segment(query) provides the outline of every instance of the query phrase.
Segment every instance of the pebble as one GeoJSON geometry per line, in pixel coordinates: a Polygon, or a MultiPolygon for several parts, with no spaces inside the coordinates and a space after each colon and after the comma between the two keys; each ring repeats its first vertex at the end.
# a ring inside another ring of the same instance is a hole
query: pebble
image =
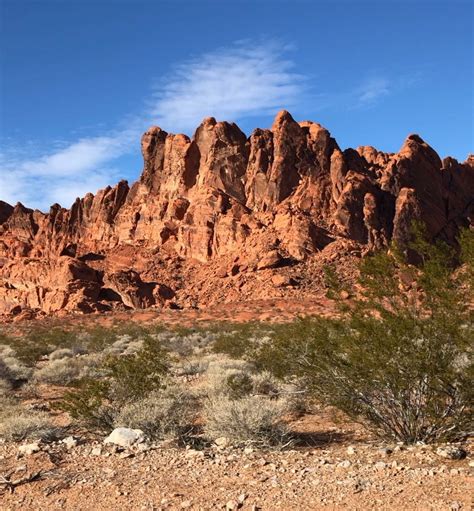
{"type": "Polygon", "coordinates": [[[215,438],[214,442],[218,447],[222,447],[222,448],[227,446],[230,444],[230,440],[226,437],[220,437],[216,439],[215,438]]]}
{"type": "Polygon", "coordinates": [[[22,445],[18,448],[19,453],[25,455],[30,455],[40,451],[40,447],[38,442],[22,445]]]}
{"type": "Polygon", "coordinates": [[[60,442],[62,443],[68,448],[66,449],[71,449],[77,446],[78,444],[78,439],[77,439],[73,436],[69,436],[65,438],[60,442]]]}
{"type": "Polygon", "coordinates": [[[436,454],[441,457],[454,460],[459,460],[463,459],[467,456],[467,452],[463,449],[459,447],[451,446],[446,446],[442,447],[437,447],[436,454]]]}
{"type": "Polygon", "coordinates": [[[100,456],[102,453],[102,448],[99,446],[92,448],[91,453],[92,456],[100,456]]]}
{"type": "Polygon", "coordinates": [[[379,461],[380,462],[376,462],[374,466],[376,470],[384,470],[386,467],[387,466],[385,462],[379,461]]]}

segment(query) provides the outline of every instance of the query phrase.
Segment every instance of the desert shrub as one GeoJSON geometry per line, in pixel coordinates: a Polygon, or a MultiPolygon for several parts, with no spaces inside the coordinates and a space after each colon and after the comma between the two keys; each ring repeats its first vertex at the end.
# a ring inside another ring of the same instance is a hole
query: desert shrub
{"type": "Polygon", "coordinates": [[[253,383],[252,376],[247,373],[243,372],[234,372],[227,375],[224,381],[226,390],[226,394],[232,399],[238,399],[251,394],[253,390],[253,383]]]}
{"type": "Polygon", "coordinates": [[[47,413],[41,411],[29,410],[26,409],[12,399],[5,396],[0,396],[0,438],[9,441],[21,441],[27,439],[49,441],[57,439],[61,433],[61,429],[53,425],[47,413]]]}
{"type": "Polygon", "coordinates": [[[156,336],[166,351],[180,358],[186,358],[201,354],[213,343],[216,337],[214,333],[206,330],[186,329],[181,328],[170,331],[159,332],[156,336]]]}
{"type": "Polygon", "coordinates": [[[49,360],[52,361],[68,358],[71,358],[75,356],[75,354],[73,350],[69,348],[59,348],[50,353],[48,357],[49,360]]]}
{"type": "Polygon", "coordinates": [[[215,336],[215,340],[212,346],[213,351],[217,353],[223,353],[233,359],[242,359],[248,356],[249,350],[253,349],[255,345],[263,341],[268,340],[268,336],[272,333],[277,326],[270,326],[255,322],[249,323],[231,325],[226,328],[221,329],[215,336]]]}
{"type": "Polygon", "coordinates": [[[206,385],[208,396],[226,396],[233,399],[237,399],[246,395],[250,395],[253,388],[252,374],[254,369],[252,365],[245,361],[229,359],[221,356],[219,359],[210,362],[206,374],[206,385]]]}
{"type": "Polygon", "coordinates": [[[31,369],[27,367],[17,358],[14,350],[9,345],[0,345],[0,378],[8,381],[9,383],[14,385],[18,383],[27,381],[31,374],[31,369]]]}
{"type": "MultiPolygon", "coordinates": [[[[0,401],[3,395],[4,396],[8,394],[11,390],[12,386],[9,380],[6,379],[0,376],[0,401]]],[[[0,375],[2,370],[1,367],[1,361],[0,363],[0,375]]]]}
{"type": "Polygon", "coordinates": [[[205,373],[208,369],[210,362],[205,358],[202,357],[189,359],[183,361],[179,361],[175,369],[177,374],[182,376],[185,375],[196,375],[205,373]]]}
{"type": "Polygon", "coordinates": [[[33,377],[34,382],[51,384],[56,385],[67,385],[78,378],[81,370],[78,362],[74,359],[65,358],[63,359],[59,359],[53,360],[34,372],[33,377]]]}
{"type": "Polygon", "coordinates": [[[17,338],[14,347],[19,359],[28,366],[33,366],[36,362],[56,349],[69,347],[76,343],[76,333],[72,331],[68,331],[64,328],[58,327],[34,326],[29,329],[29,331],[23,333],[21,337],[17,338]]]}
{"type": "Polygon", "coordinates": [[[464,265],[454,269],[455,253],[445,245],[427,243],[418,232],[409,250],[402,253],[396,246],[389,252],[377,254],[362,261],[360,271],[360,294],[341,307],[341,317],[337,319],[316,318],[300,320],[280,329],[258,352],[259,362],[281,377],[294,374],[303,379],[316,397],[339,408],[354,418],[361,420],[378,434],[406,442],[452,440],[472,431],[473,382],[472,344],[473,332],[472,309],[472,279],[467,278],[473,264],[472,253],[464,247],[472,245],[473,232],[463,234],[461,257],[464,265]],[[410,264],[407,257],[416,254],[417,266],[410,264]]]}
{"type": "Polygon", "coordinates": [[[252,444],[261,447],[278,446],[289,442],[289,432],[283,420],[286,409],[284,401],[270,399],[259,397],[245,397],[241,399],[230,399],[226,397],[218,397],[208,400],[204,407],[204,432],[207,438],[214,440],[220,437],[225,437],[235,444],[252,444]]]}
{"type": "Polygon", "coordinates": [[[18,359],[28,366],[34,366],[36,362],[45,357],[58,356],[54,352],[67,353],[61,350],[70,350],[75,354],[101,352],[105,350],[121,338],[127,338],[129,343],[147,336],[147,330],[139,325],[127,324],[118,324],[111,328],[99,326],[85,327],[74,327],[67,325],[40,325],[34,324],[19,335],[11,336],[3,336],[4,343],[14,348],[18,359]]]}
{"type": "Polygon", "coordinates": [[[226,396],[232,399],[238,399],[247,396],[254,395],[258,395],[276,398],[285,392],[284,386],[270,371],[259,371],[256,366],[245,360],[239,360],[231,359],[221,356],[211,361],[206,374],[207,378],[206,383],[208,396],[226,396]]]}
{"type": "Polygon", "coordinates": [[[197,412],[197,403],[193,395],[175,385],[168,385],[163,389],[155,391],[144,398],[125,405],[114,419],[114,427],[129,427],[143,430],[148,437],[155,440],[167,438],[173,438],[181,440],[187,439],[194,430],[194,423],[197,412]]]}
{"type": "Polygon", "coordinates": [[[143,344],[144,342],[142,338],[137,339],[127,334],[125,334],[117,337],[117,338],[111,345],[106,347],[103,351],[105,354],[117,356],[122,355],[126,356],[135,354],[143,348],[143,344]]]}
{"type": "Polygon", "coordinates": [[[51,359],[44,365],[34,371],[32,379],[35,382],[66,386],[77,380],[88,377],[94,377],[104,375],[100,369],[101,357],[97,355],[86,355],[73,358],[66,357],[64,358],[55,358],[51,359]]]}
{"type": "Polygon", "coordinates": [[[66,393],[63,399],[58,406],[62,410],[67,411],[72,417],[101,430],[108,430],[113,423],[115,411],[127,404],[141,399],[153,392],[161,389],[163,385],[163,380],[168,370],[168,359],[160,344],[148,336],[144,341],[142,349],[132,354],[106,357],[103,364],[97,370],[102,373],[100,378],[94,377],[85,377],[76,383],[76,388],[66,393]]]}

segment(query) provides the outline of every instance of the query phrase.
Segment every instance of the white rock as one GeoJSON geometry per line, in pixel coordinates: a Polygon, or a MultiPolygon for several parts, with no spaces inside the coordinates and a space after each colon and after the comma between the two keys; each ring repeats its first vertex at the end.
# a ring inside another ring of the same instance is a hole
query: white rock
{"type": "Polygon", "coordinates": [[[340,467],[345,468],[349,468],[351,466],[351,462],[348,460],[343,460],[345,461],[341,461],[338,465],[340,467]]]}
{"type": "Polygon", "coordinates": [[[218,446],[220,447],[224,447],[228,446],[230,442],[228,438],[226,437],[220,437],[216,439],[215,439],[214,443],[218,446]]]}
{"type": "Polygon", "coordinates": [[[25,455],[30,455],[40,451],[40,447],[37,441],[34,443],[22,445],[18,448],[19,453],[25,455]]]}
{"type": "Polygon", "coordinates": [[[100,456],[102,453],[102,448],[99,446],[95,447],[91,450],[91,455],[94,456],[100,456]]]}
{"type": "Polygon", "coordinates": [[[238,501],[241,505],[242,504],[244,503],[247,498],[247,494],[244,493],[240,495],[239,494],[238,501]]]}
{"type": "Polygon", "coordinates": [[[347,454],[352,455],[354,455],[356,452],[355,448],[353,446],[349,446],[347,449],[347,454]]]}
{"type": "Polygon", "coordinates": [[[141,443],[145,441],[145,435],[143,431],[139,429],[121,428],[115,428],[111,433],[104,441],[105,444],[112,444],[127,448],[132,446],[132,445],[141,443]]]}
{"type": "Polygon", "coordinates": [[[436,450],[436,454],[441,457],[456,460],[464,459],[467,454],[465,450],[461,448],[453,446],[446,446],[444,447],[440,447],[436,450]]]}
{"type": "Polygon", "coordinates": [[[75,447],[78,445],[78,441],[75,437],[71,436],[64,438],[61,442],[66,445],[67,448],[70,449],[75,447]]]}

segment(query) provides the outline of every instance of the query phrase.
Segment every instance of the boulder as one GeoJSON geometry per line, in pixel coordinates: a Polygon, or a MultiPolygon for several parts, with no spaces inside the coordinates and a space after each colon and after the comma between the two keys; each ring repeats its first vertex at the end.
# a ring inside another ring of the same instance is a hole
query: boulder
{"type": "Polygon", "coordinates": [[[104,444],[111,444],[126,448],[131,447],[136,444],[143,443],[145,440],[145,435],[143,431],[139,429],[133,429],[120,427],[115,429],[111,432],[109,436],[104,439],[104,444]]]}

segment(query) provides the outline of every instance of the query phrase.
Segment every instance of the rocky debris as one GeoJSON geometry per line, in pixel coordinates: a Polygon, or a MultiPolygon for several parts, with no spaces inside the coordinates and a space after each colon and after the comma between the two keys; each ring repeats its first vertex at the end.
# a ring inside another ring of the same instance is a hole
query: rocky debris
{"type": "Polygon", "coordinates": [[[257,269],[260,270],[271,268],[276,268],[282,262],[282,258],[280,254],[277,250],[271,250],[260,258],[257,264],[257,269]]]}
{"type": "Polygon", "coordinates": [[[60,442],[62,443],[68,448],[66,449],[71,449],[77,446],[79,442],[78,443],[78,439],[73,436],[69,436],[65,438],[60,442]]]}
{"type": "Polygon", "coordinates": [[[155,126],[144,133],[141,143],[144,165],[140,179],[130,186],[125,181],[77,199],[68,210],[55,203],[47,213],[0,201],[0,313],[19,319],[41,313],[58,314],[67,311],[85,313],[100,311],[165,307],[185,308],[262,298],[309,298],[321,289],[322,267],[331,261],[346,278],[352,278],[358,256],[387,246],[392,239],[406,244],[413,219],[425,221],[430,236],[452,241],[459,228],[471,224],[474,210],[474,160],[471,156],[462,164],[451,158],[440,159],[433,149],[417,135],[409,135],[397,154],[384,153],[370,146],[341,150],[326,128],[310,121],[298,122],[285,110],[277,114],[271,129],[256,129],[248,139],[236,125],[205,118],[192,137],[170,134],[155,126]]]}
{"type": "Polygon", "coordinates": [[[139,429],[121,428],[117,428],[112,431],[109,436],[104,439],[104,444],[113,444],[121,447],[128,448],[145,441],[145,435],[143,431],[139,429]]]}
{"type": "Polygon", "coordinates": [[[28,456],[35,453],[40,452],[41,448],[38,442],[34,442],[34,443],[27,444],[19,446],[18,449],[19,454],[28,456]]]}
{"type": "Polygon", "coordinates": [[[72,450],[65,449],[62,442],[48,444],[39,454],[18,460],[15,444],[0,444],[0,460],[2,467],[0,486],[3,506],[7,509],[53,509],[57,508],[86,509],[92,501],[97,509],[141,509],[158,505],[159,509],[295,509],[308,510],[326,507],[345,509],[415,508],[448,509],[456,503],[456,509],[469,508],[470,489],[472,485],[472,471],[465,460],[443,460],[443,465],[437,456],[429,457],[431,446],[413,446],[393,452],[389,462],[377,460],[381,447],[372,441],[366,443],[358,436],[356,447],[337,441],[312,447],[275,451],[246,450],[238,448],[222,451],[210,448],[203,450],[159,447],[140,453],[135,445],[131,450],[112,445],[104,447],[102,456],[90,457],[91,445],[84,441],[72,450]],[[356,449],[356,455],[347,460],[348,447],[356,449]],[[1,491],[14,488],[15,492],[1,491]]]}
{"type": "Polygon", "coordinates": [[[462,448],[455,446],[441,446],[436,449],[436,454],[441,457],[453,460],[460,460],[466,458],[467,452],[462,448]]]}

